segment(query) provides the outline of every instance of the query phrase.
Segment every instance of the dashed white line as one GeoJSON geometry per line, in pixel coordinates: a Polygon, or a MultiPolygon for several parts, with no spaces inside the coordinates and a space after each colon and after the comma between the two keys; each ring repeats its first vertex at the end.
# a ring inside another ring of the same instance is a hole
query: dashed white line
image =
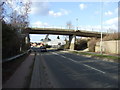
{"type": "MultiPolygon", "coordinates": [[[[76,63],[80,63],[81,62],[75,61],[75,60],[64,56],[53,52],[53,54],[58,55],[71,61],[76,63]]],[[[91,69],[95,70],[104,74],[107,72],[105,72],[100,70],[90,66],[86,64],[82,64],[85,66],[91,69]]]]}

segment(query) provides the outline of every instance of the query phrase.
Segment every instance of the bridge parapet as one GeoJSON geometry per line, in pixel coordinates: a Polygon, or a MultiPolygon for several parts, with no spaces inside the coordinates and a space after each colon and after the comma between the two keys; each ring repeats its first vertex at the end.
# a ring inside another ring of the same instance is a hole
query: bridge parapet
{"type": "MultiPolygon", "coordinates": [[[[90,31],[82,30],[66,29],[54,28],[26,28],[26,32],[28,32],[30,34],[49,34],[62,35],[73,35],[87,37],[96,37],[100,38],[101,36],[101,32],[90,31]]],[[[103,33],[103,37],[104,36],[108,33],[103,33]]]]}
{"type": "MultiPolygon", "coordinates": [[[[82,32],[95,33],[100,34],[102,32],[92,31],[82,30],[78,29],[80,30],[71,29],[67,29],[57,28],[26,28],[29,30],[49,30],[54,31],[52,30],[59,31],[64,31],[77,32],[82,32]]],[[[103,32],[103,34],[108,34],[104,32],[103,32]]]]}

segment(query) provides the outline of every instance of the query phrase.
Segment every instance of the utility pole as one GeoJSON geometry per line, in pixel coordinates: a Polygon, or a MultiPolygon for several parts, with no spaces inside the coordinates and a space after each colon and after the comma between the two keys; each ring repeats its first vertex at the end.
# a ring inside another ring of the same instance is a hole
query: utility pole
{"type": "Polygon", "coordinates": [[[78,18],[76,18],[76,30],[78,30],[78,18]]]}
{"type": "Polygon", "coordinates": [[[104,53],[103,52],[102,50],[103,48],[102,45],[103,47],[102,42],[103,35],[102,35],[103,23],[103,0],[101,0],[101,35],[100,48],[100,54],[104,53]]]}

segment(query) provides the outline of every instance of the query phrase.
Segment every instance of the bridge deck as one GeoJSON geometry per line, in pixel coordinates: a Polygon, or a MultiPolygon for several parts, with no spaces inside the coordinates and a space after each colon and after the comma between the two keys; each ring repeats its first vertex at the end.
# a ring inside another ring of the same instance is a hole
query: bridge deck
{"type": "MultiPolygon", "coordinates": [[[[83,30],[76,30],[76,31],[72,29],[67,29],[53,28],[28,28],[26,29],[28,33],[33,34],[49,34],[62,35],[73,35],[87,37],[96,37],[100,38],[101,37],[101,33],[100,32],[96,32],[83,30]]],[[[107,33],[103,33],[103,36],[107,35],[105,34],[107,33]]]]}

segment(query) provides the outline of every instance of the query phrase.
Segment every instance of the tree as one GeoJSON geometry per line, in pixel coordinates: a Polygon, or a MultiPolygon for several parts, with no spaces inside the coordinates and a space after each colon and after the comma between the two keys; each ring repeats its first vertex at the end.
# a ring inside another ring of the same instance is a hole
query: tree
{"type": "Polygon", "coordinates": [[[30,1],[26,2],[20,2],[17,0],[5,0],[5,2],[0,2],[0,20],[4,20],[5,22],[10,24],[15,27],[19,29],[16,30],[20,29],[24,30],[22,29],[28,27],[29,22],[28,19],[28,14],[30,11],[31,2],[30,1]],[[9,7],[9,12],[8,10],[9,7]]]}
{"type": "Polygon", "coordinates": [[[25,2],[20,2],[17,0],[5,0],[4,2],[0,2],[0,21],[2,21],[2,27],[3,25],[2,32],[2,44],[3,58],[7,58],[15,55],[20,53],[20,48],[22,45],[22,51],[26,51],[29,47],[29,42],[27,45],[25,42],[25,37],[20,33],[17,32],[21,29],[22,30],[27,27],[29,23],[28,18],[28,12],[30,11],[30,7],[31,3],[29,2],[23,3],[25,2]]]}
{"type": "Polygon", "coordinates": [[[0,2],[0,21],[3,21],[4,15],[3,14],[5,10],[4,11],[4,6],[5,2],[0,2]]]}
{"type": "Polygon", "coordinates": [[[59,35],[58,37],[57,35],[57,39],[60,39],[59,35]]]}
{"type": "Polygon", "coordinates": [[[51,41],[50,37],[49,39],[48,37],[48,41],[51,41]]]}

